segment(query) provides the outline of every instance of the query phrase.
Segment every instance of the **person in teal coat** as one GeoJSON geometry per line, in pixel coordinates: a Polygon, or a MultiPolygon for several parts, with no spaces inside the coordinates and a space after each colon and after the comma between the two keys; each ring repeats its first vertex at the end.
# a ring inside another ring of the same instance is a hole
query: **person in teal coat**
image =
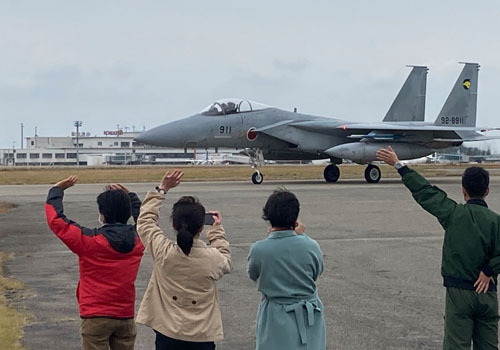
{"type": "Polygon", "coordinates": [[[263,219],[269,221],[271,225],[268,238],[253,243],[248,258],[247,271],[250,278],[258,284],[258,289],[263,296],[257,312],[256,329],[256,350],[322,350],[326,349],[326,333],[323,312],[323,305],[317,294],[316,281],[323,270],[323,264],[322,253],[317,242],[309,237],[304,232],[304,227],[298,219],[300,207],[299,202],[294,194],[282,188],[274,192],[268,199],[263,211],[263,219]]]}

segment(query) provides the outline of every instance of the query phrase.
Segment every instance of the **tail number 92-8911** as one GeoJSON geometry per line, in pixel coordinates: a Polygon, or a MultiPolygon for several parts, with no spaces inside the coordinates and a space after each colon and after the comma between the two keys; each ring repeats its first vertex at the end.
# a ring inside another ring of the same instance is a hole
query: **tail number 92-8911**
{"type": "Polygon", "coordinates": [[[441,119],[441,124],[450,125],[461,125],[465,124],[465,117],[454,117],[442,116],[441,119]]]}

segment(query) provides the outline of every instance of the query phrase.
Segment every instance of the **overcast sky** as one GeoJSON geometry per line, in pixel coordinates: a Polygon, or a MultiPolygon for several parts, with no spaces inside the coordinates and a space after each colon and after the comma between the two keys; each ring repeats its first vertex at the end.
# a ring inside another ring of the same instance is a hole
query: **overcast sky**
{"type": "Polygon", "coordinates": [[[40,136],[67,136],[74,130],[73,120],[83,120],[82,130],[101,135],[103,130],[114,130],[119,125],[142,130],[196,113],[215,100],[227,97],[241,97],[288,109],[298,108],[300,112],[357,121],[380,121],[409,73],[406,64],[429,65],[426,120],[433,122],[462,68],[460,60],[481,63],[478,105],[478,124],[500,127],[499,109],[500,93],[500,1],[472,1],[461,0],[379,1],[216,1],[134,1],[0,0],[0,148],[20,147],[20,122],[25,124],[25,136],[33,136],[36,125],[40,136]]]}

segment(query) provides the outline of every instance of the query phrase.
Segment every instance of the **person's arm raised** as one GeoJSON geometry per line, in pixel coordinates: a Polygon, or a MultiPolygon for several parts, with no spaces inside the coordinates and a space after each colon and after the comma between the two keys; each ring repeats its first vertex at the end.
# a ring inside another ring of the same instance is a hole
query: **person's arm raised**
{"type": "Polygon", "coordinates": [[[84,240],[83,236],[86,230],[87,232],[87,236],[93,236],[92,230],[81,226],[75,222],[68,219],[64,213],[63,200],[65,190],[75,185],[79,177],[73,175],[56,183],[49,191],[45,206],[46,219],[49,227],[63,242],[70,250],[76,254],[81,255],[84,251],[84,240]]]}
{"type": "Polygon", "coordinates": [[[227,241],[225,230],[222,225],[222,214],[218,211],[209,211],[208,213],[213,215],[214,219],[214,222],[210,228],[206,231],[206,235],[211,247],[216,248],[218,252],[215,257],[214,274],[214,279],[217,280],[221,278],[225,274],[230,272],[232,268],[231,256],[228,239],[227,241]]]}
{"type": "MultiPolygon", "coordinates": [[[[406,166],[404,166],[397,171],[401,174],[404,185],[411,191],[414,198],[422,208],[437,218],[443,227],[446,228],[448,220],[455,210],[457,203],[448,197],[446,193],[436,186],[432,186],[423,176],[406,166]]],[[[377,151],[377,159],[383,161],[387,164],[393,166],[400,162],[398,157],[394,150],[390,146],[386,149],[382,148],[377,151]]]]}
{"type": "MultiPolygon", "coordinates": [[[[142,204],[139,216],[137,222],[137,231],[144,245],[154,259],[163,253],[165,253],[168,247],[172,242],[164,234],[162,230],[158,225],[159,213],[160,208],[166,196],[158,192],[150,192],[146,196],[142,204]]],[[[165,173],[160,184],[159,188],[166,192],[172,188],[178,186],[183,175],[182,171],[176,170],[174,171],[165,173]]]]}

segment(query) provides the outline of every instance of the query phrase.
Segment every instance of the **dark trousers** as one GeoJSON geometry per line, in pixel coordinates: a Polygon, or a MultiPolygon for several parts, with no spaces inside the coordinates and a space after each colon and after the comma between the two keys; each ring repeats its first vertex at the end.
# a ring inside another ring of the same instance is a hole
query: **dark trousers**
{"type": "Polygon", "coordinates": [[[136,325],[134,319],[117,319],[102,317],[97,318],[82,318],[81,325],[82,345],[84,350],[133,350],[136,336],[136,325]]]}
{"type": "Polygon", "coordinates": [[[479,294],[474,291],[465,290],[456,288],[448,287],[446,291],[445,326],[445,332],[443,350],[470,350],[472,341],[474,350],[498,350],[498,307],[497,292],[488,292],[484,294],[479,294]]]}
{"type": "Polygon", "coordinates": [[[179,340],[171,338],[160,333],[155,330],[156,336],[155,344],[156,346],[155,350],[214,350],[216,347],[214,342],[192,342],[179,340]]]}

